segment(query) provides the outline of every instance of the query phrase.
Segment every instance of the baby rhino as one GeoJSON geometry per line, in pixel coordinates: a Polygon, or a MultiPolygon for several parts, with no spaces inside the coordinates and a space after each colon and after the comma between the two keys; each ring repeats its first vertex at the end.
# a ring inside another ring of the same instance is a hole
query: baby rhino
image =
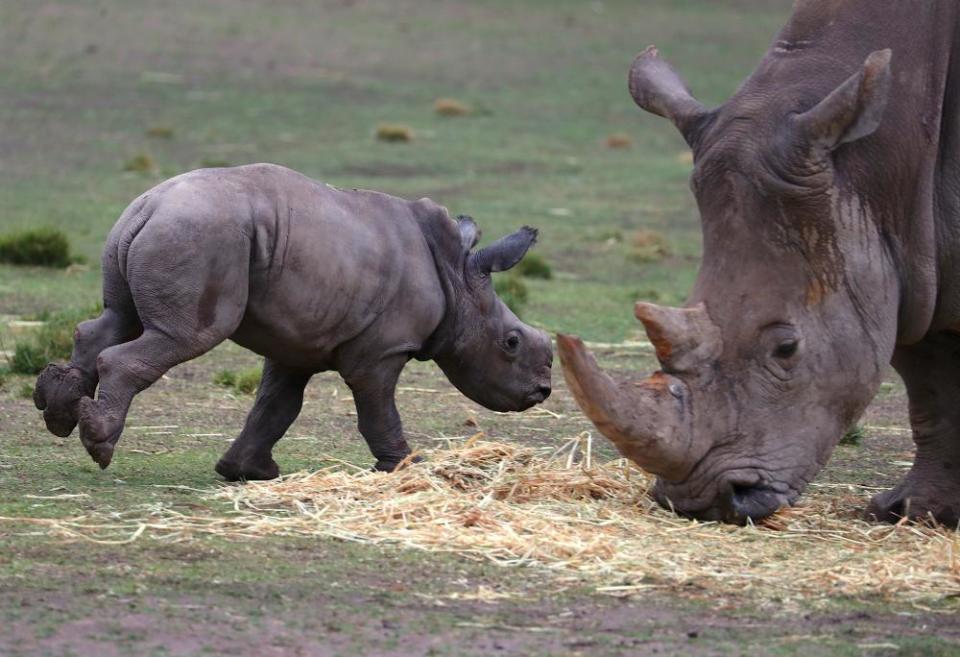
{"type": "Polygon", "coordinates": [[[411,202],[376,192],[339,190],[278,165],[260,164],[240,167],[196,170],[168,180],[140,196],[125,210],[109,235],[102,256],[104,311],[99,318],[78,325],[70,363],[48,365],[37,380],[35,400],[51,433],[67,437],[79,422],[81,442],[101,468],[109,466],[133,397],[159,379],[169,368],[199,356],[228,338],[266,358],[257,398],[241,433],[215,467],[227,480],[275,478],[280,473],[271,450],[300,412],[305,385],[314,373],[336,369],[353,391],[360,429],[381,471],[390,471],[410,453],[395,403],[395,388],[402,368],[412,358],[435,361],[452,383],[469,398],[495,411],[522,411],[547,398],[551,390],[552,347],[546,333],[523,324],[495,295],[489,274],[516,266],[538,237],[529,226],[473,252],[481,232],[471,218],[452,219],[444,208],[427,199],[411,202]]]}

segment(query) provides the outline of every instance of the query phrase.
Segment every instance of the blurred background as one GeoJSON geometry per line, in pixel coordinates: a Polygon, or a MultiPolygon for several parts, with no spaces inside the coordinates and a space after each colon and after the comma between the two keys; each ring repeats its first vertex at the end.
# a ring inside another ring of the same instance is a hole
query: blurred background
{"type": "Polygon", "coordinates": [[[99,250],[111,225],[130,200],[165,178],[199,167],[275,161],[337,186],[375,189],[410,198],[429,196],[455,213],[474,215],[488,240],[528,223],[541,229],[540,258],[524,276],[498,281],[501,290],[529,321],[550,330],[576,331],[596,340],[623,340],[640,332],[630,309],[636,299],[681,303],[695,274],[701,239],[695,207],[687,188],[690,154],[669,121],[639,111],[628,95],[625,76],[634,54],[654,42],[707,105],[722,102],[751,70],[790,9],[787,0],[528,1],[364,0],[219,0],[4,0],[0,5],[0,260],[15,261],[37,245],[17,243],[25,229],[54,228],[68,238],[69,255],[43,267],[0,264],[0,314],[29,318],[73,306],[89,307],[100,299],[99,250]]]}

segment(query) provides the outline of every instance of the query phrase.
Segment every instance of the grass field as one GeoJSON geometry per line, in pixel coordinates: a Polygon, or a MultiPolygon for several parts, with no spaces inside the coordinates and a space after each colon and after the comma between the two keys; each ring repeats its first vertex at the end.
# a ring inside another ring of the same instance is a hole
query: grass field
{"type": "MultiPolygon", "coordinates": [[[[9,319],[92,305],[100,299],[98,252],[107,231],[128,202],[165,177],[200,166],[272,161],[338,186],[372,188],[411,198],[426,196],[478,220],[487,241],[527,223],[542,229],[537,251],[554,266],[553,280],[532,280],[524,319],[552,331],[573,331],[595,341],[616,342],[642,334],[630,311],[635,299],[680,303],[695,276],[700,246],[697,214],[686,180],[690,165],[685,145],[667,121],[643,114],[630,100],[624,79],[633,54],[654,41],[707,104],[722,102],[751,70],[790,8],[772,0],[661,0],[642,2],[375,0],[324,1],[184,0],[5,0],[0,6],[0,232],[41,225],[61,228],[89,264],[62,270],[0,266],[0,313],[9,319]],[[405,124],[414,134],[407,144],[377,141],[374,131],[383,123],[405,124]],[[433,111],[437,98],[454,98],[471,109],[465,116],[441,117],[433,111]],[[650,255],[640,231],[663,238],[665,249],[650,255]],[[609,148],[606,139],[619,134],[629,136],[630,148],[609,148]]],[[[779,606],[746,597],[717,599],[696,591],[664,589],[627,599],[599,595],[589,586],[564,584],[548,572],[498,567],[449,557],[327,540],[199,541],[174,545],[148,540],[115,547],[53,538],[25,524],[0,522],[0,655],[256,654],[277,655],[544,655],[605,654],[960,655],[955,601],[937,601],[931,611],[880,599],[835,599],[826,604],[779,606]],[[470,597],[482,587],[505,594],[492,602],[470,597]]],[[[53,438],[27,398],[31,379],[9,375],[0,391],[0,517],[54,517],[156,506],[210,510],[203,492],[217,485],[212,468],[253,400],[211,384],[218,370],[256,366],[256,357],[230,344],[174,370],[136,400],[113,466],[101,473],[74,437],[53,438]]],[[[589,428],[556,374],[556,392],[546,405],[558,417],[535,421],[485,412],[452,391],[434,366],[415,364],[406,371],[402,386],[440,390],[443,394],[400,393],[399,403],[412,444],[427,447],[437,436],[465,434],[464,419],[473,414],[489,436],[548,444],[589,428]]],[[[321,467],[323,453],[364,465],[371,460],[355,426],[349,391],[333,374],[312,381],[303,414],[275,452],[284,472],[321,467]]],[[[893,378],[864,419],[869,428],[861,445],[841,447],[819,481],[884,487],[898,480],[910,455],[902,388],[893,378]]],[[[604,365],[627,372],[654,368],[649,357],[607,353],[604,365]]],[[[16,340],[3,321],[0,350],[16,340]]]]}

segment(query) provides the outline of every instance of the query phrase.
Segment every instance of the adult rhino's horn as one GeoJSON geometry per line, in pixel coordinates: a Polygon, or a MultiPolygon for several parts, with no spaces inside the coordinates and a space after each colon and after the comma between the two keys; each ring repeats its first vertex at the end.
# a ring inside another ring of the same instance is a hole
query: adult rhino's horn
{"type": "Polygon", "coordinates": [[[678,481],[686,477],[698,457],[691,448],[689,406],[685,401],[686,391],[682,383],[661,371],[638,383],[617,383],[601,369],[580,338],[558,333],[557,342],[560,359],[567,384],[584,413],[604,436],[611,440],[621,453],[645,470],[669,480],[678,481]]]}
{"type": "Polygon", "coordinates": [[[695,370],[711,359],[718,357],[722,349],[722,340],[720,331],[710,318],[703,302],[689,308],[673,308],[639,301],[635,306],[635,315],[643,324],[663,370],[668,373],[690,372],[695,370]]]}

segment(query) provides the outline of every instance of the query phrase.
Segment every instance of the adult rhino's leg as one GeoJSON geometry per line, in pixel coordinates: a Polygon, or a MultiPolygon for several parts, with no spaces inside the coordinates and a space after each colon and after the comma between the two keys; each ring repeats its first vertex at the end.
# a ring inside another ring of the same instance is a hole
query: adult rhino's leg
{"type": "Polygon", "coordinates": [[[873,498],[869,507],[868,516],[887,521],[896,521],[905,516],[917,519],[934,518],[945,525],[956,527],[960,521],[960,335],[945,333],[926,338],[918,344],[906,347],[897,347],[892,363],[904,380],[909,398],[910,417],[916,449],[915,463],[898,486],[873,498]]]}
{"type": "Polygon", "coordinates": [[[298,415],[302,407],[304,388],[312,376],[311,372],[287,367],[267,358],[254,405],[247,417],[242,432],[219,461],[214,469],[228,481],[247,480],[265,480],[279,477],[279,467],[272,457],[272,447],[281,438],[298,415]]]}
{"type": "Polygon", "coordinates": [[[76,329],[72,354],[68,364],[51,363],[39,374],[34,392],[34,402],[38,409],[43,411],[44,420],[49,430],[56,435],[66,437],[72,432],[78,421],[78,405],[82,397],[93,397],[99,377],[96,365],[97,356],[105,349],[134,338],[140,331],[139,322],[134,310],[119,311],[114,308],[108,308],[97,318],[80,323],[76,329]]]}
{"type": "Polygon", "coordinates": [[[77,405],[81,441],[91,456],[103,469],[110,463],[133,397],[156,381],[170,368],[205,353],[234,333],[242,320],[248,297],[250,248],[248,239],[239,231],[216,230],[212,219],[183,217],[178,203],[171,214],[158,209],[132,242],[127,253],[127,282],[144,332],[134,340],[105,349],[96,358],[99,385],[96,400],[84,396],[77,405]]]}
{"type": "Polygon", "coordinates": [[[353,394],[358,417],[358,429],[366,441],[371,452],[376,459],[375,469],[388,472],[393,471],[401,461],[409,455],[411,451],[404,437],[401,420],[395,404],[395,390],[400,373],[408,359],[405,355],[391,357],[369,366],[362,367],[343,375],[353,394]]]}

